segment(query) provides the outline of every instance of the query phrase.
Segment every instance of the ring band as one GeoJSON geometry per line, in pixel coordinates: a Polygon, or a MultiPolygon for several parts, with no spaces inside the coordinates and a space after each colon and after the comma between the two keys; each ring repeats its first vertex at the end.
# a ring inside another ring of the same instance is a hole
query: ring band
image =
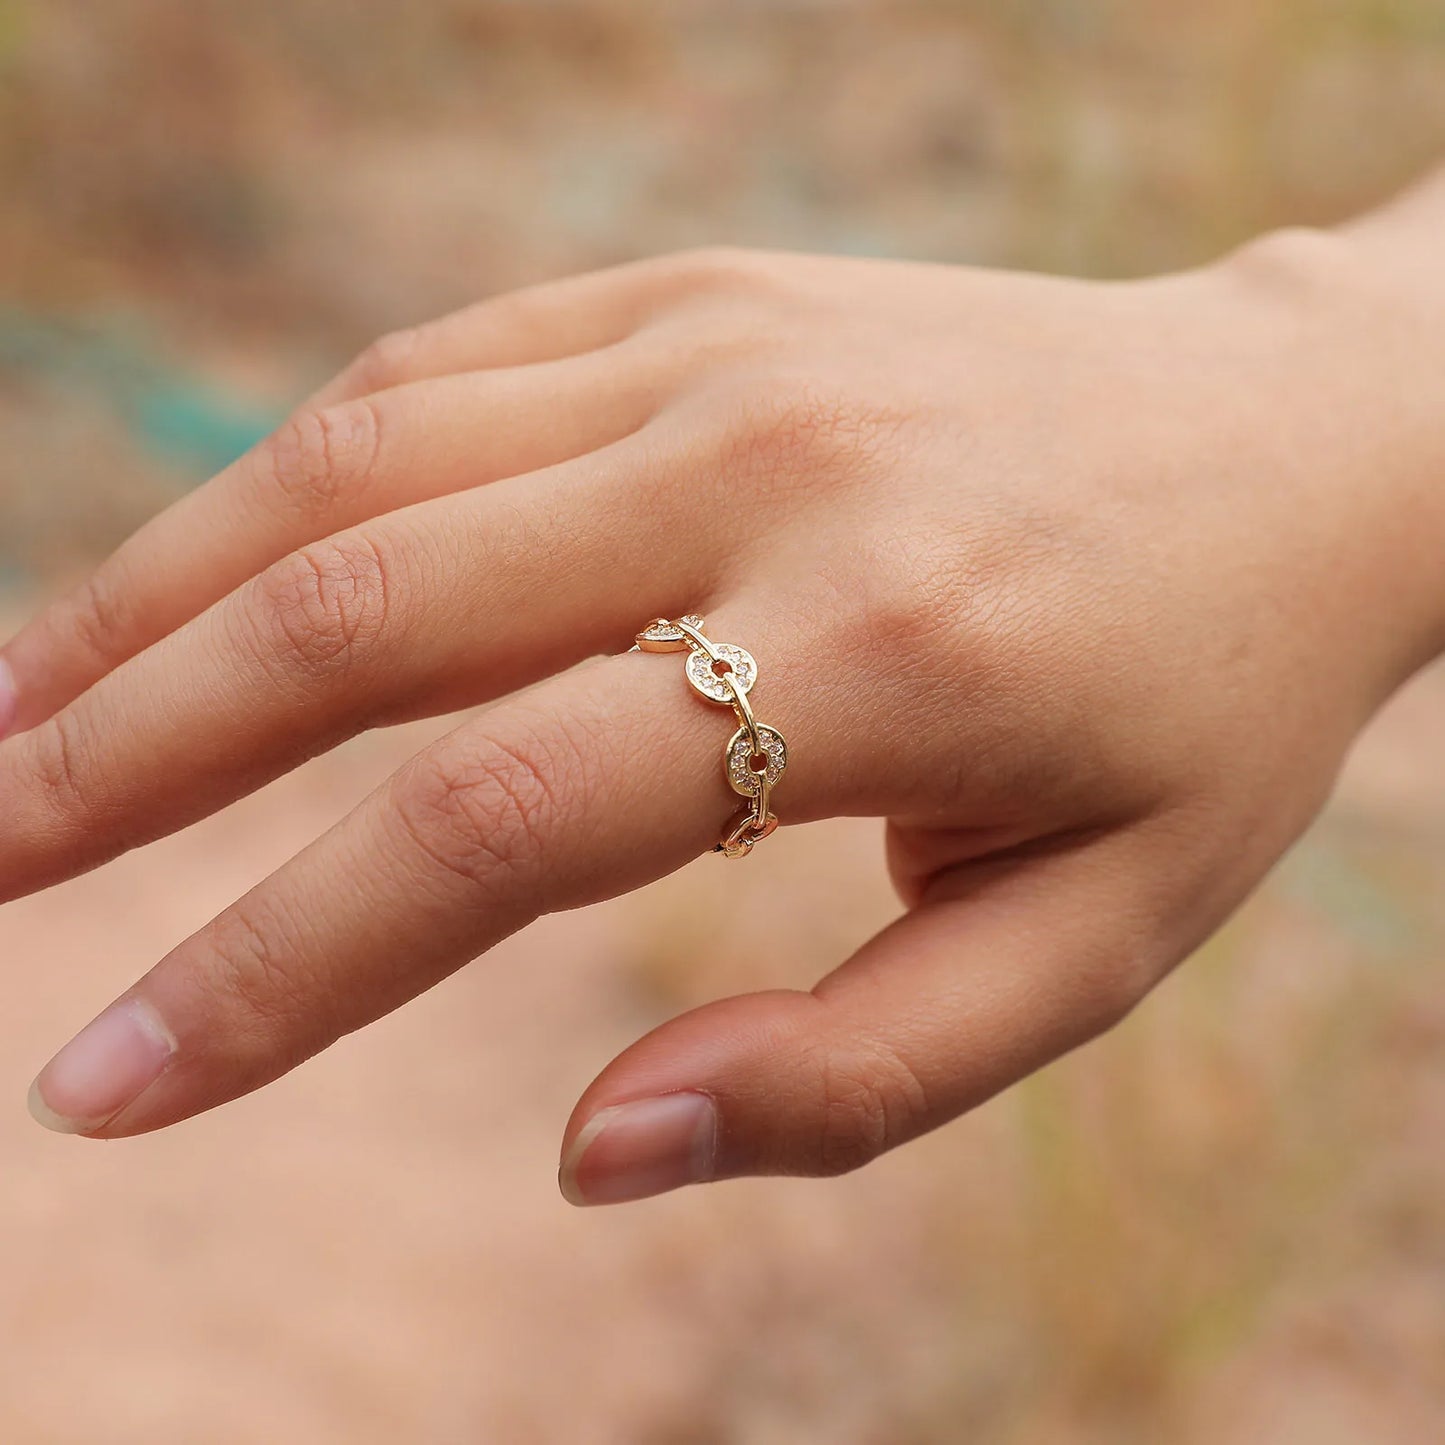
{"type": "Polygon", "coordinates": [[[787,766],[787,745],[780,731],[756,720],[748,695],[757,679],[758,667],[750,653],[734,644],[713,642],[703,634],[704,620],[694,614],[675,620],[656,618],[637,636],[634,650],[657,653],[688,651],[684,674],[691,688],[708,702],[730,706],[740,723],[724,749],[724,775],[734,791],[750,801],[713,850],[732,858],[744,857],[777,827],[778,820],[771,810],[771,797],[787,766]]]}

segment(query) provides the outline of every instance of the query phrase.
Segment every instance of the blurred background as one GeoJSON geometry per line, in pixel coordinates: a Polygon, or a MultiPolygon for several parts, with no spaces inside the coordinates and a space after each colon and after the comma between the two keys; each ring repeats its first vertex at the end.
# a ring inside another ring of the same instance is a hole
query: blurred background
{"type": "MultiPolygon", "coordinates": [[[[41,1442],[583,1442],[921,1445],[1420,1442],[1445,1436],[1445,677],[1417,679],[1359,748],[1332,809],[1243,914],[1118,1031],[960,1123],[843,1181],[735,1183],[621,1210],[575,1213],[555,1193],[556,1142],[576,1094],[613,1053],[661,1018],[723,991],[812,981],[894,913],[873,825],[854,822],[786,831],[761,869],[699,864],[631,899],[542,923],[412,1006],[257,1096],[157,1137],[107,1147],[43,1135],[23,1113],[25,1086],[53,1047],[159,955],[321,830],[437,728],[366,737],[184,835],[0,913],[0,1441],[41,1442]],[[727,897],[769,919],[778,947],[744,973],[682,933],[682,919],[727,897]]],[[[295,399],[378,333],[522,283],[698,242],[725,241],[1124,276],[1200,262],[1266,226],[1343,218],[1445,156],[1445,0],[1032,0],[776,3],[213,0],[0,0],[0,624],[9,627],[158,508],[260,437],[295,399]]]]}

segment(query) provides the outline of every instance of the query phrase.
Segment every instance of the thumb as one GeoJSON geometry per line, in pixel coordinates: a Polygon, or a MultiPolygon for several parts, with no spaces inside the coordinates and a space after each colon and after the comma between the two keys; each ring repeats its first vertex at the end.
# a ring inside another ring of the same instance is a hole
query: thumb
{"type": "Polygon", "coordinates": [[[559,1182],[564,1196],[577,1205],[635,1200],[695,1182],[758,1174],[833,1175],[858,1167],[898,1144],[939,1126],[1118,1021],[1169,963],[1147,909],[1129,901],[1115,855],[1102,840],[1074,853],[964,869],[922,906],[887,928],[811,991],[758,992],[710,1003],[659,1026],[619,1056],[586,1090],[565,1130],[559,1182]]]}

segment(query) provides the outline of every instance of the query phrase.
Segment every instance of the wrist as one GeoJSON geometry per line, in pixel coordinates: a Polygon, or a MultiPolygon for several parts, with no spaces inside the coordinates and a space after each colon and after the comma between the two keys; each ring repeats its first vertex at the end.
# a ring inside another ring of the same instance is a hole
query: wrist
{"type": "Polygon", "coordinates": [[[1273,379],[1267,409],[1278,453],[1292,457],[1300,484],[1299,509],[1330,518],[1334,525],[1322,585],[1338,591],[1330,601],[1349,614],[1343,637],[1360,639],[1372,707],[1445,648],[1445,287],[1445,268],[1427,263],[1421,230],[1432,232],[1437,248],[1445,237],[1445,193],[1418,199],[1334,230],[1291,229],[1262,236],[1211,267],[1206,278],[1230,297],[1229,320],[1267,351],[1266,377],[1273,379]]]}

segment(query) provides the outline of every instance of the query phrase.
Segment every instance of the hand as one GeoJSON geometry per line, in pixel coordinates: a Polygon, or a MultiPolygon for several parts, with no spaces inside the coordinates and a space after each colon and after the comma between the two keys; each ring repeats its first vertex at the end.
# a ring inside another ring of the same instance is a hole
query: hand
{"type": "Polygon", "coordinates": [[[1377,304],[1349,240],[1307,234],[1270,239],[1210,270],[1143,283],[1093,284],[917,265],[741,253],[686,254],[508,296],[376,345],[260,447],[153,522],[7,647],[17,733],[0,748],[0,880],[8,897],[43,887],[203,816],[360,729],[491,702],[416,758],[334,829],[163,960],[42,1071],[31,1101],[50,1126],[110,1139],[156,1129],[253,1089],[428,987],[536,916],[637,888],[709,848],[735,807],[718,764],[732,721],[688,692],[678,662],[622,652],[649,618],[693,612],[759,659],[755,705],[791,746],[775,805],[785,824],[847,813],[888,818],[888,861],[908,912],[809,993],[774,991],[715,1002],[659,1027],[608,1067],[579,1102],[564,1139],[564,1192],[591,1204],[744,1173],[837,1173],[944,1122],[1114,1023],[1236,906],[1319,809],[1349,742],[1384,696],[1438,645],[1439,602],[1422,506],[1443,448],[1409,307],[1377,304]]]}

